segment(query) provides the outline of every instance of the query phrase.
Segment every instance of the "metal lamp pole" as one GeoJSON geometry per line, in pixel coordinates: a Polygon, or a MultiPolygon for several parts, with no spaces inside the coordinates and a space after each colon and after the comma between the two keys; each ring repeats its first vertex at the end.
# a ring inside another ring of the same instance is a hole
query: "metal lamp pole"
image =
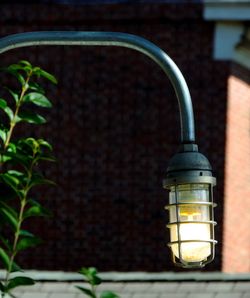
{"type": "Polygon", "coordinates": [[[194,120],[192,103],[188,87],[184,78],[178,67],[168,55],[153,43],[139,36],[124,33],[112,32],[90,32],[68,31],[43,31],[41,32],[32,32],[10,35],[0,39],[0,53],[21,47],[47,45],[92,46],[119,46],[133,49],[142,53],[149,57],[161,67],[170,80],[175,90],[179,105],[181,128],[181,149],[171,160],[167,172],[167,178],[164,182],[164,188],[170,189],[170,201],[166,208],[170,210],[170,221],[169,225],[171,242],[168,244],[172,251],[173,259],[176,264],[187,268],[202,267],[214,258],[214,228],[213,213],[212,188],[215,184],[215,179],[212,175],[212,170],[208,161],[205,156],[198,152],[198,148],[195,144],[194,120]]]}

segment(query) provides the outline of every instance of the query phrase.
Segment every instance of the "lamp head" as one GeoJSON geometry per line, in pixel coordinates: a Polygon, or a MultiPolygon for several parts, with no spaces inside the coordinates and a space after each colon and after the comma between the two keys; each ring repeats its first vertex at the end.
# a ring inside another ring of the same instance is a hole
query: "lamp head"
{"type": "Polygon", "coordinates": [[[202,154],[198,152],[198,146],[195,144],[184,144],[179,152],[173,156],[169,163],[167,170],[167,176],[163,183],[164,188],[170,190],[169,195],[169,204],[165,207],[169,212],[169,223],[167,226],[170,230],[170,241],[168,244],[172,252],[173,260],[176,265],[186,268],[200,268],[211,262],[214,258],[214,254],[216,241],[214,239],[214,221],[213,208],[215,205],[213,202],[213,187],[216,183],[216,179],[212,174],[212,168],[207,158],[202,154]]]}

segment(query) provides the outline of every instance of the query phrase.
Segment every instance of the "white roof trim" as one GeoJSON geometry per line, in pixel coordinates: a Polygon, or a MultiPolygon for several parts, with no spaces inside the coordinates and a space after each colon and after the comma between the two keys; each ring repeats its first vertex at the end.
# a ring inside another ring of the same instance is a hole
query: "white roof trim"
{"type": "Polygon", "coordinates": [[[232,4],[236,4],[240,5],[238,4],[250,3],[250,0],[204,0],[204,3],[208,3],[219,4],[223,3],[224,4],[229,4],[234,3],[232,4]]]}
{"type": "Polygon", "coordinates": [[[244,28],[243,24],[240,22],[217,22],[215,26],[214,40],[213,51],[213,58],[216,60],[230,60],[233,58],[235,50],[236,45],[240,42],[241,39],[243,34],[244,28]]]}
{"type": "Polygon", "coordinates": [[[242,21],[250,20],[250,1],[248,0],[235,1],[231,0],[232,1],[228,0],[227,1],[223,0],[218,1],[210,0],[205,0],[204,3],[204,9],[203,13],[205,21],[206,20],[212,20],[217,21],[221,20],[242,21]]]}

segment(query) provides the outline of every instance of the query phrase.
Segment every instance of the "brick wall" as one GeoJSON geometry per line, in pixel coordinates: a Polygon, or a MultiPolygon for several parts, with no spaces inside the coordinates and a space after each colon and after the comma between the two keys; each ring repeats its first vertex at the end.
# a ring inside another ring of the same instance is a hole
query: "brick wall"
{"type": "MultiPolygon", "coordinates": [[[[127,49],[115,48],[45,47],[41,48],[18,49],[1,55],[1,66],[22,59],[27,59],[55,74],[59,81],[58,88],[48,87],[48,93],[54,104],[54,109],[47,114],[49,125],[36,129],[30,127],[28,133],[48,138],[54,146],[58,163],[45,169],[47,174],[58,182],[58,188],[42,189],[40,194],[43,204],[53,210],[54,218],[46,221],[38,220],[31,227],[33,232],[42,236],[44,244],[32,251],[23,254],[21,261],[24,267],[53,270],[76,270],[82,266],[96,265],[102,271],[116,270],[121,271],[161,271],[174,270],[166,244],[168,240],[166,227],[167,217],[163,207],[167,202],[167,194],[162,188],[162,181],[169,158],[176,152],[179,142],[179,121],[177,102],[172,87],[163,72],[152,61],[140,54],[127,49]]],[[[202,6],[198,4],[137,4],[75,6],[57,5],[1,5],[0,36],[13,33],[38,30],[103,30],[127,32],[140,35],[151,40],[164,49],[177,62],[187,80],[193,99],[197,129],[197,140],[201,151],[210,159],[218,179],[215,197],[219,205],[216,210],[216,234],[219,241],[216,259],[206,270],[219,270],[221,266],[221,247],[223,199],[225,127],[227,88],[229,66],[227,62],[215,62],[212,58],[212,48],[214,24],[202,20],[202,6]]],[[[20,132],[27,132],[25,127],[20,132]]]]}
{"type": "Polygon", "coordinates": [[[250,215],[249,211],[250,207],[250,169],[249,165],[250,149],[250,117],[249,113],[250,109],[250,71],[234,63],[232,67],[231,75],[228,81],[228,106],[227,119],[226,152],[225,175],[225,204],[223,246],[223,271],[228,272],[250,272],[250,231],[249,227],[250,219],[250,215]]]}

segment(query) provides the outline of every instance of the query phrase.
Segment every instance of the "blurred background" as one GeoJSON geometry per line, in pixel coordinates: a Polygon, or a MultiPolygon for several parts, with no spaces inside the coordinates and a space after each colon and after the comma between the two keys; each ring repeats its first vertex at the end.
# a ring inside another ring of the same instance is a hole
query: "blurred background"
{"type": "MultiPolygon", "coordinates": [[[[58,187],[42,188],[37,196],[42,198],[41,202],[53,212],[53,218],[38,220],[29,228],[44,239],[44,243],[21,257],[21,265],[28,269],[76,271],[82,266],[95,266],[101,271],[141,271],[156,272],[181,270],[173,266],[168,248],[167,213],[164,208],[168,201],[168,193],[161,187],[168,161],[178,149],[180,132],[178,104],[172,86],[161,69],[145,56],[129,49],[113,47],[82,47],[44,46],[11,50],[1,55],[0,67],[25,59],[54,74],[59,82],[57,86],[45,85],[54,108],[47,113],[48,123],[42,127],[22,126],[19,133],[46,138],[51,142],[58,162],[45,168],[46,175],[57,182],[58,187]]],[[[250,163],[250,98],[249,93],[250,71],[250,1],[199,1],[195,0],[149,1],[54,0],[30,2],[26,1],[1,1],[0,37],[21,32],[49,30],[100,31],[117,31],[136,34],[148,39],[166,51],[179,67],[187,81],[193,101],[196,124],[197,142],[201,151],[210,160],[218,180],[215,190],[215,200],[218,206],[215,210],[217,247],[215,260],[203,270],[209,271],[250,272],[250,163]]]]}

